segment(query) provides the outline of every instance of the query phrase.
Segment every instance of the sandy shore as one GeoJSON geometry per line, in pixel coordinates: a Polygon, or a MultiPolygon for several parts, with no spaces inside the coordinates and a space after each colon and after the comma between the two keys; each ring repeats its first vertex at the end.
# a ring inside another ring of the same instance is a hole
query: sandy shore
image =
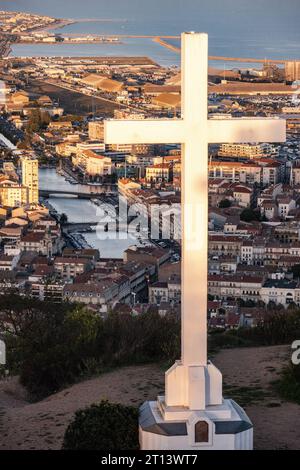
{"type": "Polygon", "coordinates": [[[77,23],[77,21],[72,19],[57,19],[56,21],[44,26],[32,29],[27,31],[27,33],[46,32],[53,30],[61,29],[67,26],[77,23]]]}
{"type": "MultiPolygon", "coordinates": [[[[74,416],[75,411],[103,399],[137,406],[147,399],[154,399],[164,388],[164,372],[158,365],[146,365],[148,366],[127,367],[75,385],[35,404],[28,403],[23,389],[18,384],[16,378],[0,382],[0,428],[1,436],[0,449],[60,449],[65,429],[74,416]]],[[[272,389],[271,382],[277,378],[289,355],[289,348],[282,346],[273,347],[226,350],[219,353],[214,359],[214,363],[220,367],[224,375],[224,394],[237,399],[246,409],[254,424],[255,449],[300,449],[300,406],[282,401],[272,389]]]]}

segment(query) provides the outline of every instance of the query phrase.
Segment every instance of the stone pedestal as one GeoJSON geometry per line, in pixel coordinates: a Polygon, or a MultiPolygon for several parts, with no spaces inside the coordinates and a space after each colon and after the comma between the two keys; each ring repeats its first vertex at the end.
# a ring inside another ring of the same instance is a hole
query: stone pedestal
{"type": "Polygon", "coordinates": [[[145,402],[140,409],[139,428],[140,444],[141,450],[253,450],[253,426],[246,414],[233,400],[222,398],[222,375],[210,362],[207,367],[200,368],[186,368],[178,361],[166,374],[166,391],[171,384],[172,395],[158,396],[157,402],[145,402]],[[198,389],[198,394],[192,385],[188,391],[185,386],[188,383],[194,383],[198,389]],[[190,377],[190,381],[186,381],[187,373],[190,377]],[[178,393],[174,394],[175,389],[178,393]]]}

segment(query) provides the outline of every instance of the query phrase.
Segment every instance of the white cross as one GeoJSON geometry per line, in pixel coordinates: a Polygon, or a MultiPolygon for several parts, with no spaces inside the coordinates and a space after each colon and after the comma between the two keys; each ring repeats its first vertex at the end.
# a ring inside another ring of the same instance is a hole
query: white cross
{"type": "Polygon", "coordinates": [[[207,228],[208,224],[208,143],[238,143],[283,142],[286,138],[286,125],[285,120],[248,118],[216,120],[208,120],[208,37],[206,33],[182,33],[182,53],[181,62],[182,84],[182,119],[143,120],[109,120],[105,122],[105,143],[110,144],[167,144],[182,143],[182,149],[182,301],[182,365],[187,366],[207,366],[207,274],[208,252],[207,228]]]}

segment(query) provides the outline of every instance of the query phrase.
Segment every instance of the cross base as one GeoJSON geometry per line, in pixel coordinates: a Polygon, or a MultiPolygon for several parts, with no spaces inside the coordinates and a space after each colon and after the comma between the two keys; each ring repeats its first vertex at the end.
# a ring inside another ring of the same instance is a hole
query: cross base
{"type": "Polygon", "coordinates": [[[141,450],[253,450],[253,425],[243,410],[232,400],[223,399],[222,404],[209,406],[204,410],[194,411],[184,407],[167,407],[165,403],[165,396],[159,396],[156,402],[145,402],[140,409],[139,428],[139,432],[140,446],[141,450]],[[205,424],[206,430],[206,435],[197,436],[197,423],[205,424]]]}
{"type": "Polygon", "coordinates": [[[206,366],[198,365],[192,365],[186,366],[180,361],[176,361],[174,365],[165,373],[166,391],[166,400],[167,406],[184,406],[194,410],[204,409],[210,405],[218,405],[222,403],[222,374],[209,360],[206,366]]]}
{"type": "Polygon", "coordinates": [[[222,376],[218,369],[210,362],[205,366],[187,366],[178,360],[165,374],[166,382],[166,396],[158,396],[157,402],[145,402],[140,409],[139,428],[141,450],[166,450],[170,449],[185,450],[253,450],[253,425],[244,411],[232,400],[224,399],[222,395],[222,376]]]}

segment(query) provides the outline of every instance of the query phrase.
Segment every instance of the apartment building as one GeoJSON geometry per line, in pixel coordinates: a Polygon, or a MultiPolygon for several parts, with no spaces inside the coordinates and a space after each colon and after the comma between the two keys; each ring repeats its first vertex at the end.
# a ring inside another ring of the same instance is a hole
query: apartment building
{"type": "Polygon", "coordinates": [[[22,173],[22,185],[28,188],[28,204],[38,204],[39,200],[39,189],[38,180],[39,177],[38,172],[38,160],[33,158],[28,157],[24,157],[21,159],[22,173]]]}
{"type": "Polygon", "coordinates": [[[177,305],[181,303],[181,285],[179,277],[177,280],[170,281],[166,282],[157,282],[150,286],[149,287],[149,303],[152,304],[159,305],[165,302],[169,303],[172,305],[177,305]]]}
{"type": "Polygon", "coordinates": [[[97,141],[97,140],[102,141],[104,140],[104,121],[90,121],[88,124],[88,131],[89,139],[97,141]]]}
{"type": "Polygon", "coordinates": [[[241,249],[241,245],[242,247],[245,237],[240,237],[235,235],[211,234],[209,237],[209,251],[210,255],[215,256],[219,256],[228,255],[236,257],[240,255],[241,249]]]}
{"type": "Polygon", "coordinates": [[[247,276],[236,274],[232,275],[208,275],[208,293],[216,298],[225,300],[230,299],[241,299],[247,301],[251,300],[257,302],[260,298],[260,291],[263,284],[263,277],[255,276],[247,276]]]}
{"type": "Polygon", "coordinates": [[[76,152],[78,153],[73,157],[72,160],[73,165],[81,170],[87,175],[92,177],[95,176],[106,176],[112,174],[112,163],[111,158],[106,156],[100,155],[91,150],[84,150],[76,152]]]}
{"type": "Polygon", "coordinates": [[[63,292],[65,284],[61,282],[52,280],[43,280],[36,282],[32,282],[30,286],[30,292],[31,296],[41,301],[47,301],[57,303],[61,303],[63,299],[63,292]]]}
{"type": "Polygon", "coordinates": [[[240,256],[240,260],[242,264],[249,265],[260,266],[264,265],[266,248],[265,247],[265,241],[259,239],[254,241],[247,240],[242,243],[241,247],[240,256]]]}
{"type": "Polygon", "coordinates": [[[244,183],[250,185],[256,184],[265,186],[274,185],[280,182],[284,174],[284,165],[276,161],[269,159],[261,159],[259,162],[251,163],[232,162],[228,161],[225,162],[221,161],[212,161],[209,165],[209,179],[224,179],[236,183],[244,183]]]}
{"type": "Polygon", "coordinates": [[[78,283],[65,285],[63,292],[63,298],[68,301],[73,302],[83,303],[87,305],[92,305],[97,306],[102,313],[107,313],[108,309],[108,305],[113,301],[118,299],[118,285],[110,280],[104,280],[100,283],[87,283],[82,284],[78,283]]]}
{"type": "Polygon", "coordinates": [[[233,190],[233,197],[236,203],[241,207],[242,207],[246,208],[251,206],[253,202],[254,194],[254,190],[248,187],[244,186],[236,186],[233,190]]]}
{"type": "Polygon", "coordinates": [[[266,304],[270,302],[274,303],[278,305],[283,305],[285,308],[292,303],[300,305],[300,287],[297,281],[292,281],[285,279],[278,280],[268,279],[263,285],[260,291],[260,296],[262,301],[266,304]]]}
{"type": "Polygon", "coordinates": [[[150,247],[141,247],[133,246],[125,250],[123,256],[124,262],[126,263],[130,261],[133,261],[147,264],[148,265],[154,265],[157,270],[165,263],[170,259],[171,255],[169,251],[149,246],[150,247]]]}
{"type": "Polygon", "coordinates": [[[172,171],[171,166],[167,163],[161,163],[163,164],[158,164],[150,166],[146,168],[146,181],[149,183],[162,183],[171,181],[172,175],[172,171]]]}
{"type": "Polygon", "coordinates": [[[299,80],[300,80],[300,61],[287,61],[285,65],[285,72],[286,80],[292,82],[299,80]]]}
{"type": "Polygon", "coordinates": [[[130,201],[131,200],[131,196],[132,190],[140,190],[141,188],[141,184],[127,178],[121,178],[119,179],[118,180],[118,188],[119,194],[125,198],[130,201]]]}
{"type": "Polygon", "coordinates": [[[8,180],[0,184],[0,195],[1,205],[5,207],[11,208],[20,207],[27,204],[28,200],[29,188],[21,184],[8,180]]]}
{"type": "Polygon", "coordinates": [[[91,261],[88,258],[56,257],[54,261],[54,266],[55,272],[59,274],[61,278],[65,279],[66,281],[70,281],[79,275],[91,269],[92,265],[91,261]]]}
{"type": "Polygon", "coordinates": [[[269,144],[259,144],[255,145],[247,144],[222,144],[217,154],[221,157],[233,157],[250,159],[250,160],[254,159],[258,159],[267,156],[278,156],[278,150],[273,146],[269,144]]]}
{"type": "Polygon", "coordinates": [[[41,255],[47,256],[48,257],[52,255],[52,241],[48,233],[40,232],[29,232],[26,234],[21,236],[19,243],[19,247],[21,251],[29,252],[35,252],[41,255]]]}

